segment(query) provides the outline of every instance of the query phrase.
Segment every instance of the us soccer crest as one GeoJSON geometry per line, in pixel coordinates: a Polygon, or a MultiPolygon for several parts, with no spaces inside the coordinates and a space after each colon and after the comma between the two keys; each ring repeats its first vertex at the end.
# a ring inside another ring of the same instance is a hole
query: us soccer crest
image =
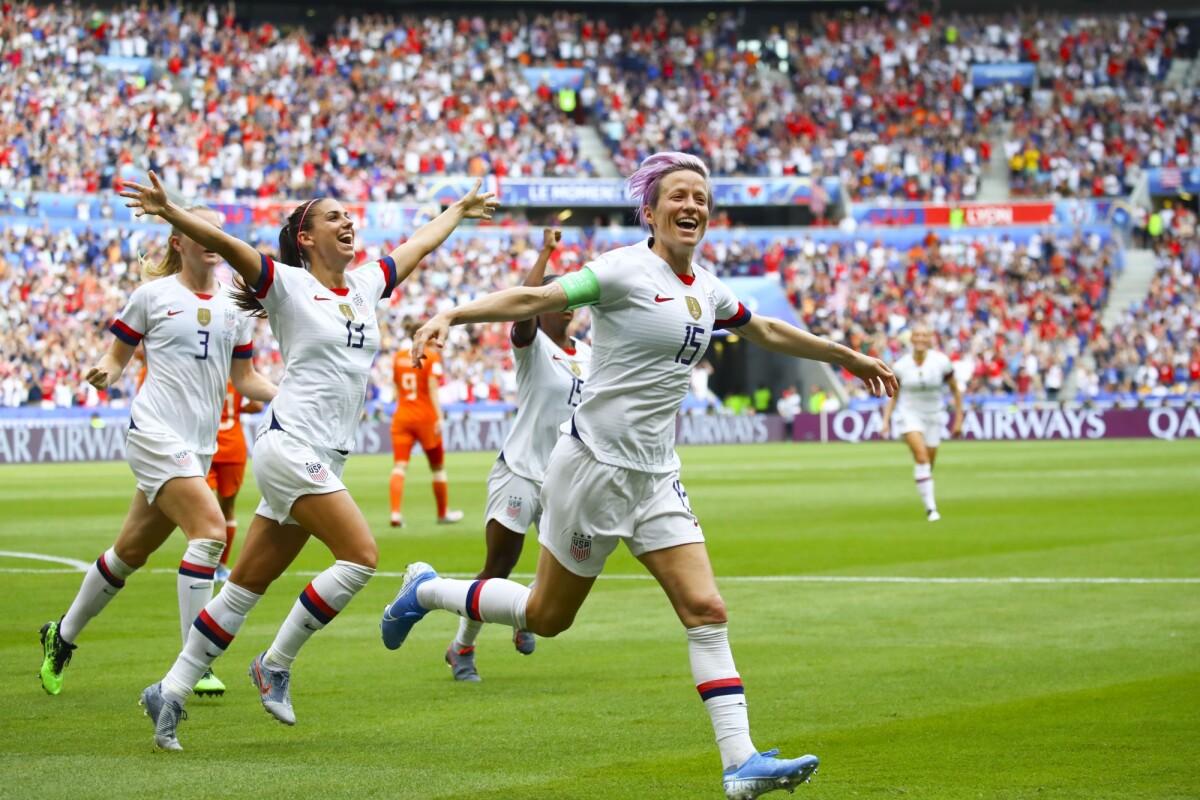
{"type": "Polygon", "coordinates": [[[518,496],[509,496],[506,513],[509,518],[515,520],[520,514],[522,506],[522,498],[518,496]]]}
{"type": "Polygon", "coordinates": [[[571,555],[577,562],[581,562],[590,557],[591,543],[591,539],[581,533],[573,533],[571,541],[571,555]]]}
{"type": "Polygon", "coordinates": [[[180,451],[173,454],[173,458],[179,466],[184,467],[190,466],[192,462],[192,458],[189,451],[180,451]]]}
{"type": "Polygon", "coordinates": [[[352,307],[348,304],[339,304],[339,310],[347,320],[355,320],[355,313],[352,307]]]}
{"type": "Polygon", "coordinates": [[[325,467],[321,462],[306,462],[305,467],[311,479],[319,483],[323,483],[327,481],[329,473],[325,467]]]}
{"type": "Polygon", "coordinates": [[[688,310],[694,320],[699,320],[702,315],[702,309],[700,303],[695,297],[688,295],[685,299],[688,310]]]}
{"type": "Polygon", "coordinates": [[[197,317],[198,323],[202,326],[207,326],[211,320],[211,311],[207,308],[199,308],[197,311],[197,317]]]}
{"type": "Polygon", "coordinates": [[[236,326],[237,322],[236,319],[236,315],[233,309],[226,308],[224,312],[224,325],[227,330],[233,330],[236,326]]]}
{"type": "Polygon", "coordinates": [[[353,297],[353,305],[361,310],[365,308],[365,300],[364,296],[360,293],[356,292],[353,297]]]}

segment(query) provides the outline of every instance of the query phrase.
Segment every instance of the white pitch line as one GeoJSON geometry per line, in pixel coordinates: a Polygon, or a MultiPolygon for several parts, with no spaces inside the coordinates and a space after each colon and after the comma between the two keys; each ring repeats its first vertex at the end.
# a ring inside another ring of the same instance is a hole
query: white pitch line
{"type": "MultiPolygon", "coordinates": [[[[974,577],[864,576],[819,575],[782,575],[778,576],[718,576],[718,583],[863,583],[886,584],[1029,584],[1148,585],[1200,585],[1200,577],[1154,578],[1120,577],[1050,577],[1046,576],[974,577]]],[[[74,570],[0,568],[0,574],[60,574],[85,571],[91,563],[66,558],[37,554],[0,551],[0,558],[4,556],[49,561],[74,566],[74,570]]],[[[604,574],[602,578],[610,580],[653,581],[650,574],[604,574]]],[[[318,575],[320,571],[299,570],[286,572],[283,577],[310,577],[318,575]]],[[[380,571],[375,573],[376,578],[402,578],[405,572],[380,571]]],[[[441,573],[443,578],[473,579],[476,573],[441,573]]],[[[142,571],[151,574],[177,574],[177,570],[159,568],[142,571]]],[[[509,577],[519,580],[532,580],[535,576],[530,573],[516,573],[509,577]]]]}

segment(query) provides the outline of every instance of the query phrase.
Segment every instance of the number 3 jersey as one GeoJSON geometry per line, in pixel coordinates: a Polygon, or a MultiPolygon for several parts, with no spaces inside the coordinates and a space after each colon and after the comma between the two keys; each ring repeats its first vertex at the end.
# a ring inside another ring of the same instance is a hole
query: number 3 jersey
{"type": "Polygon", "coordinates": [[[513,348],[518,388],[517,413],[502,450],[505,462],[512,472],[539,485],[543,482],[549,457],[560,434],[560,428],[579,404],[588,375],[591,349],[587,344],[572,339],[573,348],[563,351],[539,328],[533,340],[527,345],[513,348]]]}
{"type": "Polygon", "coordinates": [[[747,324],[751,315],[728,288],[705,269],[693,266],[693,276],[679,276],[651,248],[648,240],[635,245],[612,250],[586,265],[599,283],[600,300],[592,306],[593,326],[591,372],[573,420],[581,440],[589,447],[598,461],[638,471],[659,473],[677,470],[680,462],[674,450],[676,417],[689,386],[691,372],[705,354],[713,331],[747,324]]]}
{"type": "Polygon", "coordinates": [[[263,425],[275,424],[309,444],[347,452],[353,448],[356,428],[361,414],[372,363],[381,343],[375,307],[382,298],[389,297],[396,284],[397,272],[390,256],[345,272],[345,288],[330,290],[305,270],[275,263],[264,254],[260,279],[254,290],[268,314],[270,325],[281,351],[285,372],[263,425]]]}
{"type": "Polygon", "coordinates": [[[128,345],[143,344],[147,366],[146,379],[131,405],[131,428],[153,437],[180,442],[200,456],[215,453],[217,434],[232,358],[252,358],[254,319],[236,308],[231,288],[218,282],[214,294],[195,293],[181,284],[174,275],[147,282],[134,291],[124,309],[110,327],[113,334],[128,345]]]}

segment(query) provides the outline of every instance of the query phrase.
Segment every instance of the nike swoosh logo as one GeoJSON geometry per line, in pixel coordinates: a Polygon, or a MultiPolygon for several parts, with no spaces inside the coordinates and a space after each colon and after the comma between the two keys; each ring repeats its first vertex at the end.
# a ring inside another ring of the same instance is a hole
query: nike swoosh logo
{"type": "Polygon", "coordinates": [[[183,310],[174,311],[168,310],[167,312],[167,316],[173,316],[183,312],[181,311],[183,310]]]}
{"type": "Polygon", "coordinates": [[[194,590],[211,589],[214,584],[210,581],[206,581],[202,582],[196,583],[191,584],[189,588],[194,590]]]}
{"type": "Polygon", "coordinates": [[[315,295],[314,296],[314,300],[319,301],[330,301],[333,299],[331,298],[323,297],[315,295]]]}
{"type": "Polygon", "coordinates": [[[213,653],[206,650],[205,652],[207,657],[214,659],[220,657],[221,653],[213,653]]]}
{"type": "Polygon", "coordinates": [[[316,628],[305,622],[304,624],[303,622],[303,627],[311,631],[316,632],[320,630],[316,628]]]}
{"type": "Polygon", "coordinates": [[[673,297],[663,297],[656,294],[654,300],[656,303],[660,303],[667,302],[674,299],[673,297]]]}
{"type": "Polygon", "coordinates": [[[560,357],[556,355],[552,355],[553,360],[565,360],[560,357]]]}

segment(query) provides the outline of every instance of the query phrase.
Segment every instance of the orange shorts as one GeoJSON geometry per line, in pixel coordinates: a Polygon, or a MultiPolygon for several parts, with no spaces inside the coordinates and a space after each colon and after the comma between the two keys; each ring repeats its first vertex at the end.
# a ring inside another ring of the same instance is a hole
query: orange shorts
{"type": "Polygon", "coordinates": [[[243,483],[246,462],[229,462],[227,463],[213,463],[207,477],[207,482],[210,488],[216,490],[219,497],[232,497],[238,493],[243,483]]]}
{"type": "Polygon", "coordinates": [[[412,447],[418,440],[434,468],[440,467],[443,460],[443,438],[435,432],[435,422],[411,422],[392,427],[392,436],[394,460],[407,462],[410,458],[412,447]]]}

